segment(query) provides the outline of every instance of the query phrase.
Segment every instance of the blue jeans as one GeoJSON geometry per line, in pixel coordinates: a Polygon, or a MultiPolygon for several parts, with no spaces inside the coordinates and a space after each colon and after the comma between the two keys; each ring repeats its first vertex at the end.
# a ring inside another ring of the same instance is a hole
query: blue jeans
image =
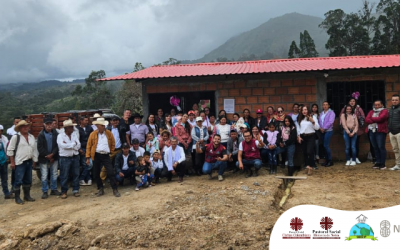
{"type": "Polygon", "coordinates": [[[49,168],[50,170],[50,186],[51,190],[57,190],[57,186],[58,168],[58,162],[57,160],[52,163],[52,164],[49,162],[45,164],[40,164],[41,177],[42,187],[42,192],[47,192],[48,190],[48,180],[49,168]]]}
{"type": "Polygon", "coordinates": [[[22,184],[23,187],[30,187],[32,183],[32,172],[33,162],[32,160],[28,160],[19,165],[16,165],[15,170],[15,179],[14,188],[17,190],[19,190],[22,184]]]}
{"type": "Polygon", "coordinates": [[[356,148],[357,134],[354,134],[353,137],[351,137],[347,134],[345,130],[343,131],[343,135],[345,143],[345,147],[346,161],[350,161],[350,151],[351,149],[352,161],[356,161],[356,148]]]}
{"type": "Polygon", "coordinates": [[[134,167],[130,167],[126,170],[122,170],[121,168],[121,171],[124,175],[124,177],[121,177],[118,172],[116,175],[116,181],[117,181],[122,185],[124,181],[125,178],[130,179],[134,178],[135,169],[134,167]]]}
{"type": "Polygon", "coordinates": [[[79,155],[80,159],[80,166],[82,166],[82,172],[80,176],[80,180],[87,181],[91,180],[92,179],[90,173],[90,171],[92,167],[92,160],[90,158],[90,162],[91,164],[88,166],[86,163],[86,149],[81,149],[83,150],[85,154],[83,155],[79,155]]]}
{"type": "MultiPolygon", "coordinates": [[[[248,160],[242,159],[242,164],[243,162],[244,169],[251,169],[252,165],[257,170],[261,169],[262,165],[262,161],[260,159],[248,160]]],[[[239,162],[240,161],[236,162],[236,166],[239,167],[239,162]]]]}
{"type": "Polygon", "coordinates": [[[274,149],[266,149],[268,154],[268,161],[269,165],[275,166],[277,165],[277,161],[276,157],[277,153],[277,149],[276,148],[274,149]]]}
{"type": "Polygon", "coordinates": [[[277,153],[275,154],[280,154],[284,152],[287,152],[287,155],[288,167],[293,167],[294,165],[293,160],[295,152],[295,144],[294,144],[283,147],[278,147],[277,149],[277,153]]]}
{"type": "Polygon", "coordinates": [[[79,157],[80,156],[76,155],[72,157],[60,157],[60,172],[61,192],[63,193],[67,193],[68,189],[68,183],[69,175],[72,174],[72,181],[73,193],[75,193],[79,192],[80,185],[79,184],[79,157]]]}
{"type": "Polygon", "coordinates": [[[225,161],[215,161],[217,162],[213,163],[204,162],[203,169],[203,173],[206,174],[211,174],[213,169],[218,169],[218,175],[223,175],[225,170],[227,167],[227,162],[225,161]]]}
{"type": "Polygon", "coordinates": [[[141,187],[147,184],[148,183],[150,184],[151,182],[154,177],[154,175],[150,175],[149,177],[146,173],[145,175],[137,176],[136,175],[137,187],[141,187]]]}
{"type": "Polygon", "coordinates": [[[387,154],[385,146],[386,140],[386,133],[382,133],[378,132],[373,133],[371,130],[369,133],[370,140],[373,147],[375,153],[376,163],[380,164],[384,166],[385,165],[386,157],[387,154]]]}
{"type": "Polygon", "coordinates": [[[4,165],[0,165],[0,176],[2,188],[4,195],[9,195],[10,193],[8,187],[8,174],[7,163],[2,164],[4,165]]]}
{"type": "Polygon", "coordinates": [[[327,132],[320,134],[322,135],[320,139],[322,140],[322,143],[324,147],[325,151],[325,159],[328,161],[332,161],[332,157],[331,153],[330,144],[331,138],[333,134],[333,131],[327,131],[327,132]]]}

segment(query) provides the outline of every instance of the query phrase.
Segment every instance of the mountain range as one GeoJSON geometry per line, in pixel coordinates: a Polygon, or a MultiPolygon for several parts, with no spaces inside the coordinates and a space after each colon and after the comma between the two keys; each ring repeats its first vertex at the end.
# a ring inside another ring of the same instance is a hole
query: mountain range
{"type": "Polygon", "coordinates": [[[287,58],[290,45],[294,39],[299,47],[300,33],[307,30],[313,39],[320,56],[327,56],[328,54],[325,45],[329,37],[325,31],[317,26],[324,20],[322,18],[313,16],[305,15],[297,13],[290,13],[278,17],[269,19],[268,21],[253,29],[242,33],[227,40],[226,42],[197,60],[183,60],[182,63],[192,63],[218,61],[218,59],[225,58],[229,60],[238,60],[242,58],[257,59],[287,58]]]}

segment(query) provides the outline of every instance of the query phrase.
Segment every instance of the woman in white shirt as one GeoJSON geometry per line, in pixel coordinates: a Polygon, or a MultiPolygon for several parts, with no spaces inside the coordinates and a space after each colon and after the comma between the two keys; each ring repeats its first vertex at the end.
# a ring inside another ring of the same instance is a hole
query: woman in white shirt
{"type": "Polygon", "coordinates": [[[226,124],[226,117],[221,117],[220,119],[220,123],[216,125],[217,129],[217,135],[218,133],[221,137],[221,143],[226,149],[227,147],[227,143],[229,138],[231,125],[226,124]]]}
{"type": "Polygon", "coordinates": [[[311,110],[309,110],[307,106],[303,106],[300,111],[299,115],[297,119],[297,123],[296,125],[298,133],[298,141],[302,147],[306,169],[306,173],[310,176],[312,173],[312,167],[314,164],[315,137],[316,136],[315,131],[319,129],[318,119],[311,114],[311,110]]]}

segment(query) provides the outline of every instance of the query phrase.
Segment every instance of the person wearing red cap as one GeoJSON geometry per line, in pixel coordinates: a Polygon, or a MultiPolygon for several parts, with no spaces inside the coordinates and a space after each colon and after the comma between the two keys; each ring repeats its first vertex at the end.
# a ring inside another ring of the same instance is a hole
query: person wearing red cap
{"type": "Polygon", "coordinates": [[[257,127],[260,131],[265,128],[265,127],[267,124],[267,120],[265,116],[263,116],[263,110],[261,109],[257,109],[256,113],[257,117],[254,120],[254,125],[257,126],[257,127]]]}
{"type": "Polygon", "coordinates": [[[189,119],[188,121],[192,128],[196,126],[195,113],[193,110],[190,110],[188,113],[189,119]]]}

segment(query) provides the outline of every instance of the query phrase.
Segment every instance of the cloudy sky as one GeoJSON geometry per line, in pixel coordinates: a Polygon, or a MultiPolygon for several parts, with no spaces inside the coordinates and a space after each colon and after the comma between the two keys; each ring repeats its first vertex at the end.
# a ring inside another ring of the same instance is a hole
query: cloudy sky
{"type": "Polygon", "coordinates": [[[135,62],[142,62],[146,67],[164,61],[171,57],[179,59],[197,59],[220,45],[232,36],[256,27],[271,18],[288,13],[295,12],[322,17],[325,12],[332,9],[341,8],[347,12],[356,11],[361,5],[362,0],[247,0],[79,0],[0,0],[0,83],[28,82],[52,79],[84,78],[93,70],[104,69],[109,76],[131,72],[135,62]]]}

